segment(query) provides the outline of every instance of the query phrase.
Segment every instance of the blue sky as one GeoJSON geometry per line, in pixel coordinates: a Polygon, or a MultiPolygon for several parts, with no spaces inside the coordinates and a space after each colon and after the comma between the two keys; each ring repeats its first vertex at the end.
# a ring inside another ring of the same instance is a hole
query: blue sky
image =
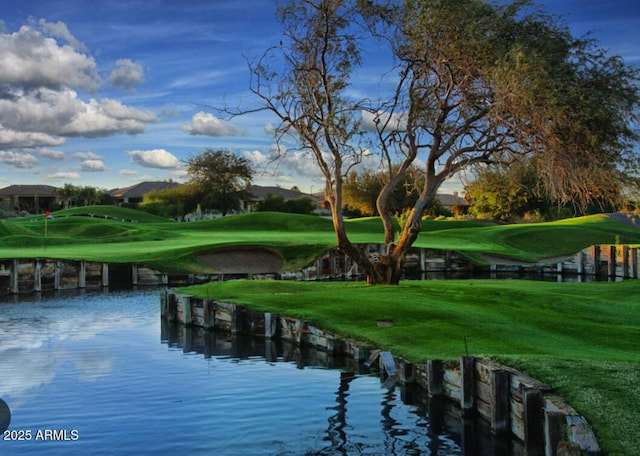
{"type": "MultiPolygon", "coordinates": [[[[10,184],[87,185],[109,189],[148,180],[184,180],[183,161],[206,148],[229,149],[251,160],[257,170],[255,183],[263,185],[298,186],[304,191],[319,190],[323,184],[314,166],[303,156],[293,155],[278,167],[262,172],[274,145],[267,127],[272,120],[265,114],[246,116],[226,122],[207,106],[220,106],[224,103],[250,105],[255,101],[248,92],[248,72],[246,58],[257,58],[269,45],[279,43],[279,26],[275,20],[275,0],[114,0],[92,1],[70,0],[1,0],[0,22],[0,188],[10,184]]],[[[548,12],[561,15],[577,37],[590,32],[610,54],[622,55],[629,64],[640,66],[640,4],[635,0],[545,0],[540,3],[548,12]]],[[[460,182],[453,178],[442,190],[460,187],[460,182]]]]}

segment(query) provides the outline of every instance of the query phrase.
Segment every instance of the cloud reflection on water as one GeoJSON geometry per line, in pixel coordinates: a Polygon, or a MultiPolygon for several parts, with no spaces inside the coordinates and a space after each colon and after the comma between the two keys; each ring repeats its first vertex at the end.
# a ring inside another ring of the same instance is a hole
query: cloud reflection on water
{"type": "Polygon", "coordinates": [[[106,346],[94,346],[92,342],[97,336],[116,331],[130,329],[140,325],[139,321],[131,317],[129,312],[126,317],[119,311],[118,294],[103,294],[105,303],[101,306],[91,305],[91,311],[86,310],[86,297],[81,294],[65,298],[62,303],[56,298],[42,300],[40,295],[22,296],[14,303],[0,302],[0,397],[5,399],[10,396],[13,408],[34,398],[43,387],[55,379],[62,367],[68,370],[67,361],[75,367],[75,376],[79,381],[90,382],[109,375],[114,368],[115,360],[106,346]]]}

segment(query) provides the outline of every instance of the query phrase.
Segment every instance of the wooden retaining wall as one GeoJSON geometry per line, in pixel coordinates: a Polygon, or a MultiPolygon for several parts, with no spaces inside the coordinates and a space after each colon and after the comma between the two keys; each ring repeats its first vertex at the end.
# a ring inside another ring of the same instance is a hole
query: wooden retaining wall
{"type": "MultiPolygon", "coordinates": [[[[481,265],[473,263],[459,252],[417,248],[412,248],[406,257],[404,270],[406,278],[412,279],[466,276],[476,275],[494,278],[506,275],[549,274],[557,274],[561,276],[574,276],[579,280],[590,278],[626,279],[639,277],[638,266],[640,259],[640,247],[625,245],[596,245],[564,258],[544,260],[537,263],[527,263],[497,258],[488,258],[489,264],[481,265]]],[[[282,273],[284,278],[303,280],[355,279],[361,274],[356,264],[342,252],[336,249],[331,249],[311,264],[297,272],[282,273]]],[[[382,246],[377,244],[369,244],[361,246],[369,256],[373,258],[381,253],[382,246]]]]}
{"type": "Polygon", "coordinates": [[[457,360],[430,360],[423,363],[411,363],[401,358],[326,332],[306,321],[271,313],[253,312],[235,304],[164,291],[161,296],[161,318],[167,321],[212,330],[220,330],[232,333],[246,333],[270,339],[286,340],[301,346],[309,346],[333,353],[351,356],[356,363],[378,364],[382,375],[386,375],[403,384],[418,384],[429,396],[446,398],[457,403],[462,416],[474,415],[482,418],[488,425],[492,434],[496,436],[512,435],[522,442],[524,454],[531,456],[564,456],[595,455],[601,453],[598,443],[587,421],[559,398],[553,395],[550,387],[513,369],[499,365],[487,359],[465,356],[457,360]]]}
{"type": "Polygon", "coordinates": [[[151,286],[164,285],[179,286],[206,282],[219,277],[210,275],[169,275],[142,265],[130,264],[112,264],[97,262],[45,259],[12,259],[0,261],[0,295],[102,287],[107,287],[111,285],[124,286],[151,286]]]}

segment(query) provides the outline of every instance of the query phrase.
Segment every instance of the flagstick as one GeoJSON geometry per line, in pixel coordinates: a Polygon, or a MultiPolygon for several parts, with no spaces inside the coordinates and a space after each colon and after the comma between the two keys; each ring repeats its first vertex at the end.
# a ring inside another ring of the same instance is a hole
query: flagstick
{"type": "Polygon", "coordinates": [[[44,240],[44,249],[46,253],[47,247],[47,241],[48,221],[48,216],[47,218],[45,214],[45,221],[44,240]]]}

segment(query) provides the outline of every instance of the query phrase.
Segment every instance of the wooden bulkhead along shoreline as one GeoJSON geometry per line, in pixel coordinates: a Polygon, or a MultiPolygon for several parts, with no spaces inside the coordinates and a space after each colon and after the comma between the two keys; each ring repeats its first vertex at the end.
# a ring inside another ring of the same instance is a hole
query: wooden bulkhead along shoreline
{"type": "Polygon", "coordinates": [[[218,276],[209,274],[197,275],[192,274],[172,275],[155,270],[144,265],[132,264],[121,264],[85,261],[46,259],[18,259],[0,260],[0,295],[103,287],[116,286],[156,286],[160,285],[175,286],[182,286],[215,280],[218,276]]]}
{"type": "Polygon", "coordinates": [[[426,396],[444,398],[457,404],[463,417],[476,416],[486,423],[495,437],[513,436],[522,445],[519,453],[531,456],[575,456],[600,454],[599,444],[587,421],[560,398],[553,395],[550,387],[511,368],[499,365],[487,359],[470,356],[464,356],[457,360],[429,360],[423,363],[410,363],[402,358],[327,332],[303,320],[267,312],[254,312],[236,304],[165,291],[161,295],[161,318],[170,322],[230,333],[242,333],[319,349],[332,354],[352,356],[355,362],[369,364],[378,363],[381,375],[392,377],[398,384],[414,384],[421,388],[426,396]]]}

